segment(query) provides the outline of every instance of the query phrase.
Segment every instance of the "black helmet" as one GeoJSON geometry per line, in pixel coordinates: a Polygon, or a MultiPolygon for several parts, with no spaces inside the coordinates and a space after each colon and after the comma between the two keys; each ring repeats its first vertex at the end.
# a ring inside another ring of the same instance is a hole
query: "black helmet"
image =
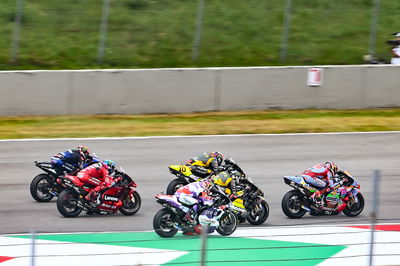
{"type": "Polygon", "coordinates": [[[223,155],[219,152],[215,151],[217,152],[211,152],[211,156],[215,159],[216,159],[218,166],[222,165],[223,159],[223,155]]]}

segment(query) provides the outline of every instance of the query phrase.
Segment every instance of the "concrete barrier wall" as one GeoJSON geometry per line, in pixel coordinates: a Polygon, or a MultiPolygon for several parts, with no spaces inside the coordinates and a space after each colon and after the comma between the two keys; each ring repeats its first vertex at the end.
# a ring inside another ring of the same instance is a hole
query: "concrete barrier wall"
{"type": "Polygon", "coordinates": [[[241,68],[155,69],[131,70],[92,70],[70,71],[0,71],[0,116],[36,115],[95,114],[105,114],[174,113],[225,110],[303,109],[307,108],[340,109],[358,109],[380,107],[400,107],[400,66],[390,65],[362,65],[360,66],[320,66],[323,70],[323,78],[322,85],[318,87],[307,86],[307,74],[310,67],[263,67],[241,68]]]}

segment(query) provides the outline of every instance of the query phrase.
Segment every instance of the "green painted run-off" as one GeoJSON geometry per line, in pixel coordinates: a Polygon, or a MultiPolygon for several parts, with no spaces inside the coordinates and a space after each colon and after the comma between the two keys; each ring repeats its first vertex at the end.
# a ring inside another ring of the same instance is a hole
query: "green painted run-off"
{"type": "MultiPolygon", "coordinates": [[[[347,247],[306,243],[256,239],[240,237],[225,237],[212,235],[207,240],[207,250],[206,265],[244,265],[248,266],[253,265],[297,265],[295,266],[315,265],[327,259],[347,247]]],[[[119,246],[149,248],[171,250],[185,251],[189,253],[165,264],[168,265],[180,264],[185,265],[198,265],[200,258],[200,252],[201,243],[200,236],[189,236],[177,235],[173,238],[167,239],[162,238],[152,232],[109,233],[87,234],[68,234],[46,235],[36,235],[37,239],[45,240],[80,243],[86,243],[119,246]]],[[[18,237],[28,238],[31,236],[15,236],[18,237]]]]}

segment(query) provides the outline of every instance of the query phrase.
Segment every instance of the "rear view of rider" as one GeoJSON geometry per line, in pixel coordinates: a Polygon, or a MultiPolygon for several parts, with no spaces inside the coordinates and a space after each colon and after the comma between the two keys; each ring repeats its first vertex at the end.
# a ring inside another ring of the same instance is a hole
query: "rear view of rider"
{"type": "Polygon", "coordinates": [[[208,177],[213,174],[214,174],[218,173],[224,159],[223,155],[219,152],[213,152],[209,153],[205,152],[204,153],[191,159],[186,162],[186,166],[190,166],[193,174],[196,176],[203,178],[208,177]]]}
{"type": "Polygon", "coordinates": [[[237,198],[236,191],[236,184],[235,176],[224,171],[212,176],[212,182],[217,185],[223,188],[225,193],[228,194],[230,199],[233,200],[237,198]]]}
{"type": "Polygon", "coordinates": [[[77,148],[71,149],[57,154],[52,157],[51,160],[53,167],[58,175],[65,173],[71,174],[72,172],[80,170],[86,167],[91,164],[99,161],[87,146],[78,146],[77,148]]]}
{"type": "Polygon", "coordinates": [[[178,189],[173,195],[184,205],[178,206],[182,212],[187,213],[183,218],[190,223],[195,223],[194,218],[194,214],[198,211],[199,203],[208,204],[208,205],[212,204],[212,198],[208,195],[213,184],[212,184],[211,180],[207,179],[202,180],[197,182],[190,183],[178,189]]]}
{"type": "Polygon", "coordinates": [[[326,163],[317,164],[306,170],[302,174],[306,182],[314,186],[318,190],[310,196],[314,202],[319,203],[321,202],[321,197],[326,193],[333,189],[333,177],[337,174],[338,168],[335,163],[331,161],[324,162],[326,163]]]}
{"type": "Polygon", "coordinates": [[[230,173],[223,171],[211,177],[213,183],[217,185],[222,188],[232,202],[235,201],[235,207],[240,208],[239,212],[240,211],[242,215],[242,217],[246,217],[248,214],[243,204],[243,200],[238,197],[237,193],[237,189],[236,185],[239,180],[237,177],[234,173],[230,173]]]}
{"type": "Polygon", "coordinates": [[[115,169],[115,163],[110,160],[105,160],[102,162],[96,163],[89,166],[79,172],[77,176],[81,181],[87,184],[96,186],[86,195],[85,199],[89,201],[99,200],[101,196],[101,191],[105,191],[108,188],[114,185],[118,178],[115,179],[111,176],[115,169]]]}

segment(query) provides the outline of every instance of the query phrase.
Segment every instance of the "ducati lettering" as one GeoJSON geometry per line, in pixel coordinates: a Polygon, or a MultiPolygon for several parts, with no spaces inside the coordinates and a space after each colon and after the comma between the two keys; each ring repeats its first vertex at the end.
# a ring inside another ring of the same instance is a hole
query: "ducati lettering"
{"type": "Polygon", "coordinates": [[[103,203],[101,206],[107,208],[111,208],[109,209],[114,208],[115,208],[115,206],[106,204],[103,203]]]}

